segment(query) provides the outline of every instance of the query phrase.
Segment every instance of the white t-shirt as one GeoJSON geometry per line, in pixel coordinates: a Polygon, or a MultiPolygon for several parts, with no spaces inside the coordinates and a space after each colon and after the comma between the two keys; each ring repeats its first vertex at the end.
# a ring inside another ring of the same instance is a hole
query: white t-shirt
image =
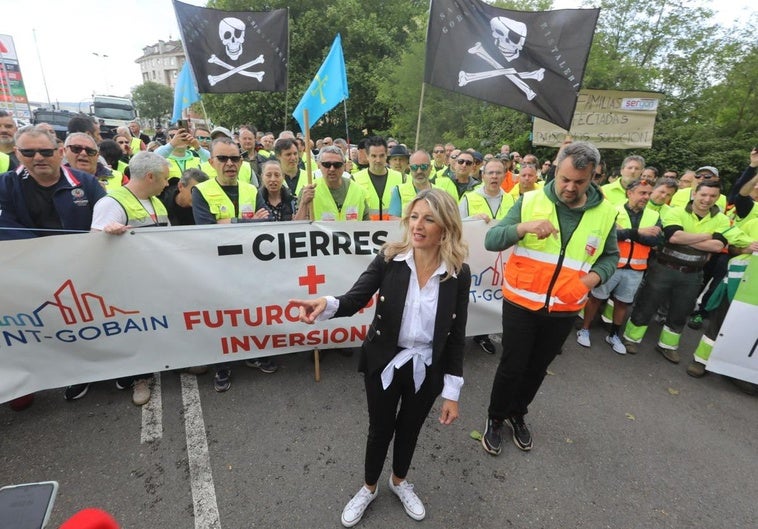
{"type": "MultiPolygon", "coordinates": [[[[103,231],[106,225],[115,222],[126,225],[128,219],[125,211],[119,202],[110,196],[106,196],[96,202],[93,211],[93,216],[91,229],[103,231]]],[[[156,213],[150,199],[139,199],[141,204],[154,220],[156,219],[156,213]]]]}

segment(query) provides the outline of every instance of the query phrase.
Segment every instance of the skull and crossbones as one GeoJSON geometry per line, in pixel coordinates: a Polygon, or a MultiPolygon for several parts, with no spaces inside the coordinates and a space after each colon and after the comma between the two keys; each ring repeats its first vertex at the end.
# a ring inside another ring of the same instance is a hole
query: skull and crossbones
{"type": "MultiPolygon", "coordinates": [[[[460,71],[458,82],[459,86],[464,86],[471,82],[500,76],[504,76],[521,90],[531,102],[537,95],[523,79],[534,79],[541,82],[544,76],[544,68],[528,72],[519,72],[512,68],[505,68],[484,49],[481,42],[477,42],[473,47],[468,50],[468,54],[477,55],[496,69],[488,71],[472,73],[460,71]]],[[[518,58],[525,44],[527,35],[527,28],[524,23],[504,17],[491,18],[490,25],[495,43],[502,55],[509,63],[518,58]]]]}
{"type": "MultiPolygon", "coordinates": [[[[245,42],[245,25],[243,21],[237,18],[232,17],[228,17],[221,20],[218,27],[218,35],[225,49],[227,55],[231,60],[235,61],[243,54],[243,45],[245,42]]],[[[254,72],[246,69],[254,65],[264,63],[263,53],[255,59],[242,65],[236,66],[230,65],[213,54],[208,60],[209,63],[221,66],[228,71],[218,75],[208,75],[208,80],[211,86],[232,76],[238,74],[243,76],[256,78],[258,81],[262,81],[265,71],[259,71],[254,72]]]]}

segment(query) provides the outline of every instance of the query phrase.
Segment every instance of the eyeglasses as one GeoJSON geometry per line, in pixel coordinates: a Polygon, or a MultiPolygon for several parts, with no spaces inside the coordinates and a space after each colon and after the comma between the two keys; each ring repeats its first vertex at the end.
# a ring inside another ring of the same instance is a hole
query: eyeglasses
{"type": "Polygon", "coordinates": [[[409,166],[410,170],[415,172],[416,171],[420,169],[420,170],[425,171],[429,169],[430,165],[431,164],[410,164],[409,166]]]}
{"type": "Polygon", "coordinates": [[[214,157],[221,163],[224,164],[230,161],[235,164],[240,162],[242,158],[240,157],[242,156],[233,156],[219,155],[214,157]]]}
{"type": "Polygon", "coordinates": [[[68,145],[68,149],[75,154],[79,154],[84,150],[88,156],[94,156],[98,154],[98,150],[96,149],[79,145],[68,145]]]}
{"type": "Polygon", "coordinates": [[[703,179],[708,180],[716,177],[714,175],[710,173],[699,173],[701,174],[696,174],[695,177],[697,179],[703,179]]]}
{"type": "Polygon", "coordinates": [[[469,160],[458,159],[457,162],[460,165],[464,165],[471,166],[475,163],[473,161],[469,160]]]}
{"type": "Polygon", "coordinates": [[[210,141],[211,139],[211,137],[209,136],[196,136],[196,139],[199,141],[210,141]]]}
{"type": "Polygon", "coordinates": [[[432,152],[436,154],[440,153],[444,153],[445,151],[441,149],[436,149],[432,152]]]}
{"type": "Polygon", "coordinates": [[[336,168],[338,169],[343,167],[345,163],[339,161],[331,162],[325,161],[327,162],[320,162],[323,167],[327,169],[336,168]]]}
{"type": "Polygon", "coordinates": [[[24,149],[18,148],[18,152],[24,157],[33,158],[38,153],[44,157],[52,157],[55,153],[57,149],[24,149]]]}

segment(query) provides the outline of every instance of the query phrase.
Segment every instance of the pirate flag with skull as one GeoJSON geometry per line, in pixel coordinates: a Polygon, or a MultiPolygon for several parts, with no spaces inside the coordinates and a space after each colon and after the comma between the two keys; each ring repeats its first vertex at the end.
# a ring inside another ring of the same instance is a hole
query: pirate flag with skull
{"type": "Polygon", "coordinates": [[[573,9],[539,12],[524,12],[501,9],[477,0],[433,0],[427,36],[425,83],[519,110],[569,129],[599,13],[599,9],[573,9]]]}
{"type": "Polygon", "coordinates": [[[200,93],[240,93],[254,91],[285,91],[287,87],[288,38],[288,21],[286,8],[267,12],[232,12],[193,6],[174,0],[174,6],[187,58],[193,71],[200,93]]]}

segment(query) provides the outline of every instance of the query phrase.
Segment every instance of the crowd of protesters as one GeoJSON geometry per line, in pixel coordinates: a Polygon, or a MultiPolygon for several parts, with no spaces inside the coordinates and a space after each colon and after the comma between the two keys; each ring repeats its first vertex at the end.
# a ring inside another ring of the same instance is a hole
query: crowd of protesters
{"type": "MultiPolygon", "coordinates": [[[[573,323],[578,345],[593,348],[592,329],[600,318],[607,328],[603,341],[617,355],[641,353],[648,326],[659,325],[655,349],[667,362],[680,363],[680,340],[685,328],[706,329],[689,360],[686,373],[695,378],[705,376],[708,359],[751,253],[758,251],[758,149],[749,152],[747,168],[724,195],[724,179],[716,166],[658,170],[638,155],[627,156],[618,168],[607,167],[594,146],[567,138],[553,160],[540,160],[533,154],[515,153],[507,144],[491,154],[440,142],[429,151],[412,149],[392,138],[366,137],[353,146],[341,138],[323,137],[310,146],[300,134],[258,131],[254,125],[242,125],[235,132],[223,126],[157,126],[151,139],[135,120],[103,139],[97,122],[84,115],[72,118],[64,142],[56,138],[53,129],[43,123],[18,130],[12,116],[0,110],[0,241],[92,231],[117,235],[138,227],[304,220],[406,220],[417,197],[435,189],[452,199],[462,220],[477,219],[489,224],[485,247],[496,252],[514,245],[515,251],[504,271],[503,353],[495,378],[482,447],[493,456],[500,453],[504,424],[511,428],[517,448],[531,450],[533,439],[524,418],[550,363],[558,352],[573,323]],[[559,326],[567,332],[548,332],[554,342],[529,351],[526,336],[540,325],[559,326]],[[566,269],[583,280],[581,286],[571,276],[562,284],[566,269]],[[542,287],[525,269],[546,280],[542,287]]],[[[118,389],[132,388],[133,403],[141,406],[150,400],[150,374],[117,379],[118,389]]],[[[214,365],[213,388],[220,393],[230,390],[232,381],[232,364],[214,365]]],[[[246,365],[272,375],[279,368],[273,356],[244,361],[246,365]]],[[[66,387],[65,400],[82,399],[91,385],[84,383],[66,387]]],[[[486,354],[498,352],[488,334],[472,338],[486,354]]],[[[19,411],[32,404],[33,394],[11,401],[11,407],[19,411]]],[[[365,504],[348,518],[357,523],[375,491],[368,490],[365,504]]],[[[743,391],[757,393],[755,384],[733,380],[743,391]]],[[[188,369],[196,375],[207,372],[207,365],[188,369]]]]}

